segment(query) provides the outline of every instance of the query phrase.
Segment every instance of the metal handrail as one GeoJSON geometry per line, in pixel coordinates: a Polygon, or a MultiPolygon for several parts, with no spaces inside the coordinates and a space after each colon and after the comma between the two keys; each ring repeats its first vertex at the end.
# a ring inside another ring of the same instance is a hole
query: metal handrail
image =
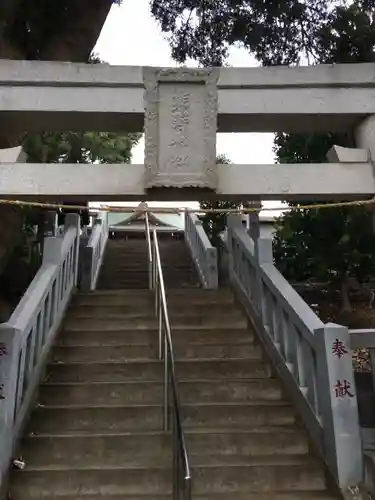
{"type": "Polygon", "coordinates": [[[177,387],[177,381],[175,373],[175,362],[174,358],[170,324],[167,305],[166,293],[161,262],[159,244],[156,230],[153,230],[153,237],[151,242],[147,214],[146,215],[146,230],[149,236],[146,236],[152,250],[151,257],[151,270],[149,279],[155,294],[155,305],[158,327],[158,355],[160,360],[164,358],[164,380],[163,425],[164,431],[172,430],[173,462],[173,500],[191,500],[191,474],[185,438],[182,425],[181,408],[177,387]]]}
{"type": "Polygon", "coordinates": [[[149,219],[148,214],[149,213],[145,212],[145,228],[146,238],[148,253],[148,267],[149,285],[149,289],[153,289],[153,274],[152,269],[153,263],[152,248],[150,230],[149,219]]]}

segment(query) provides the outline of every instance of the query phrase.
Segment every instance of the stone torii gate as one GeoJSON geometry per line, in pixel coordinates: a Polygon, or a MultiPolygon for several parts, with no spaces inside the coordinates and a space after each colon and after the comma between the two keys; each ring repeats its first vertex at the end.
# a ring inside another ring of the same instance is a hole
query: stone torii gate
{"type": "Polygon", "coordinates": [[[173,200],[211,198],[264,199],[290,199],[358,198],[375,195],[375,180],[372,162],[375,158],[375,64],[332,65],[292,68],[211,68],[207,69],[126,67],[48,62],[0,61],[0,126],[15,131],[108,131],[145,132],[145,165],[81,165],[78,170],[75,165],[8,163],[2,162],[0,172],[0,198],[51,200],[104,200],[160,199],[173,200]],[[354,130],[358,149],[334,148],[328,155],[328,164],[269,165],[216,165],[216,132],[334,132],[354,130]]]}

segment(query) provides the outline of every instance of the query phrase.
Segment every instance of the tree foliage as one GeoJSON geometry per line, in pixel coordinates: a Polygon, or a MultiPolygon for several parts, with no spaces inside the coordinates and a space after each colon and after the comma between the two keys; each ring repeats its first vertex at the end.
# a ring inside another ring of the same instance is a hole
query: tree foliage
{"type": "Polygon", "coordinates": [[[28,135],[24,142],[24,149],[28,156],[28,162],[55,163],[130,163],[131,157],[131,148],[140,140],[140,134],[124,134],[101,132],[88,132],[84,133],[66,132],[57,134],[44,132],[46,133],[28,135]]]}
{"type": "Polygon", "coordinates": [[[353,57],[374,60],[373,49],[375,41],[374,22],[375,0],[356,0],[352,1],[340,0],[224,0],[218,1],[196,0],[151,0],[151,11],[159,22],[163,31],[167,33],[173,58],[183,64],[189,57],[204,65],[224,65],[228,54],[228,47],[235,45],[242,46],[255,56],[263,65],[288,65],[297,64],[306,59],[310,62],[338,62],[351,62],[353,57]]]}
{"type": "MultiPolygon", "coordinates": [[[[277,65],[294,65],[302,63],[340,63],[373,62],[375,41],[375,0],[268,0],[224,0],[217,2],[202,0],[151,0],[153,14],[168,37],[174,59],[182,64],[190,57],[205,66],[226,64],[229,47],[234,45],[244,47],[264,66],[277,65]]],[[[372,215],[366,208],[339,208],[341,209],[297,210],[286,214],[276,236],[275,254],[278,265],[289,279],[301,280],[312,278],[344,283],[350,275],[362,280],[374,271],[372,215]]],[[[275,138],[275,152],[280,163],[324,162],[326,154],[332,145],[355,146],[352,135],[350,130],[347,134],[308,135],[290,134],[277,134],[275,138]]],[[[218,221],[218,232],[225,224],[225,217],[220,218],[206,217],[206,226],[212,233],[214,220],[218,221]]]]}
{"type": "MultiPolygon", "coordinates": [[[[130,163],[131,157],[131,149],[140,140],[140,134],[126,134],[95,132],[78,133],[74,132],[56,133],[29,134],[24,141],[24,149],[28,158],[28,162],[43,163],[76,163],[79,169],[79,164],[98,163],[130,163]]],[[[82,213],[84,225],[88,223],[88,217],[86,212],[82,213]]],[[[86,200],[81,203],[86,205],[86,200]]]]}
{"type": "MultiPolygon", "coordinates": [[[[358,281],[365,280],[375,272],[375,261],[373,249],[375,244],[375,238],[373,228],[373,213],[367,207],[350,207],[310,209],[295,209],[297,204],[290,204],[294,209],[280,218],[274,244],[274,253],[276,264],[282,273],[289,279],[295,281],[315,280],[327,282],[342,289],[342,308],[349,309],[349,284],[354,277],[358,281]]],[[[278,134],[275,143],[275,152],[280,163],[324,162],[327,150],[336,142],[336,135],[321,135],[307,136],[292,134],[278,134]]]]}
{"type": "MultiPolygon", "coordinates": [[[[372,249],[375,242],[373,230],[373,215],[366,207],[350,208],[299,210],[291,212],[283,217],[275,238],[275,258],[278,266],[288,279],[300,281],[311,278],[330,282],[335,286],[340,285],[342,292],[342,306],[345,310],[350,308],[349,298],[350,278],[355,277],[356,281],[366,280],[375,270],[375,260],[372,249]]],[[[322,38],[325,43],[320,46],[319,61],[325,63],[370,62],[374,59],[374,47],[375,33],[373,21],[373,5],[367,1],[367,12],[359,10],[366,7],[366,2],[355,2],[348,7],[337,9],[335,21],[322,38]]],[[[326,153],[335,144],[350,147],[356,146],[350,130],[347,134],[306,135],[292,134],[277,134],[275,138],[275,152],[279,163],[317,163],[326,161],[326,153]]]]}

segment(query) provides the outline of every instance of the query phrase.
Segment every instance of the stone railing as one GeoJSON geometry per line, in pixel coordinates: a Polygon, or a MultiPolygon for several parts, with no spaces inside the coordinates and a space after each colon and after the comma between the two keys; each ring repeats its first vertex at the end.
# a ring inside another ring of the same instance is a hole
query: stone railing
{"type": "Polygon", "coordinates": [[[232,216],[228,218],[228,245],[231,280],[235,293],[248,313],[250,319],[259,333],[263,344],[286,387],[317,451],[326,462],[342,491],[361,483],[364,478],[363,455],[348,329],[342,326],[323,323],[276,269],[273,263],[272,250],[272,239],[259,239],[254,242],[242,226],[238,217],[232,216]]]}
{"type": "Polygon", "coordinates": [[[218,286],[218,273],[217,252],[210,242],[206,233],[203,228],[202,223],[196,215],[186,211],[185,214],[185,239],[198,272],[202,286],[207,289],[216,289],[218,286]]]}
{"type": "Polygon", "coordinates": [[[50,237],[45,239],[42,265],[8,322],[0,325],[0,495],[4,487],[8,469],[13,458],[16,442],[22,431],[29,412],[33,407],[36,390],[41,379],[49,351],[61,323],[64,312],[77,283],[79,240],[79,215],[69,214],[66,219],[65,232],[61,237],[50,237]]]}
{"type": "MultiPolygon", "coordinates": [[[[368,350],[368,359],[364,366],[357,366],[358,370],[356,374],[357,391],[359,398],[359,406],[364,444],[365,449],[371,449],[375,451],[375,408],[374,404],[375,398],[375,328],[368,328],[366,329],[349,329],[350,339],[350,346],[353,351],[360,350],[368,350]]],[[[357,359],[360,359],[357,353],[357,359]]]]}
{"type": "Polygon", "coordinates": [[[97,280],[100,270],[108,238],[108,212],[100,212],[94,223],[90,236],[86,245],[81,248],[80,255],[80,288],[82,291],[89,292],[95,290],[97,280]]]}
{"type": "Polygon", "coordinates": [[[349,329],[350,339],[350,346],[353,351],[360,349],[368,349],[369,363],[371,371],[359,371],[356,375],[356,379],[358,398],[358,403],[362,425],[361,429],[365,458],[366,485],[368,489],[372,494],[372,498],[375,498],[375,428],[374,424],[375,420],[375,408],[374,404],[375,398],[375,328],[368,328],[366,329],[349,329]]]}

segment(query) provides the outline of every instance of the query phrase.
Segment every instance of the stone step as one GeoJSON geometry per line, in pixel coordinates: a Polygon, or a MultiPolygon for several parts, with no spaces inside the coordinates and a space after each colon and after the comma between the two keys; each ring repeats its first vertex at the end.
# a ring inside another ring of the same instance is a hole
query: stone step
{"type": "Polygon", "coordinates": [[[159,405],[143,405],[103,406],[38,406],[34,409],[27,430],[27,434],[75,434],[110,433],[114,434],[126,432],[160,431],[163,425],[162,412],[162,407],[159,405]]]}
{"type": "MultiPolygon", "coordinates": [[[[125,262],[121,260],[113,258],[106,261],[104,258],[102,265],[101,270],[118,270],[122,272],[144,272],[148,274],[148,260],[144,260],[136,261],[132,258],[130,262],[125,262]]],[[[183,272],[195,272],[195,268],[192,263],[188,261],[174,263],[169,261],[162,265],[163,273],[170,271],[183,272]]]]}
{"type": "MultiPolygon", "coordinates": [[[[69,314],[64,322],[63,329],[72,331],[87,330],[102,331],[104,335],[107,330],[128,330],[156,329],[157,321],[156,317],[144,318],[122,318],[114,319],[105,317],[83,318],[76,319],[69,314]]],[[[229,314],[224,314],[212,316],[199,316],[195,315],[171,316],[170,321],[172,331],[175,329],[232,329],[246,329],[248,324],[247,319],[239,312],[232,312],[229,314]]]]}
{"type": "MultiPolygon", "coordinates": [[[[327,491],[311,491],[309,492],[283,492],[261,493],[257,492],[253,493],[231,493],[230,500],[337,500],[343,498],[327,491]]],[[[58,495],[59,500],[119,500],[171,500],[171,495],[161,495],[157,494],[149,495],[114,495],[106,493],[103,495],[99,492],[98,494],[82,495],[58,495]]],[[[194,494],[194,500],[228,500],[228,495],[217,493],[212,495],[194,494]]],[[[29,496],[27,491],[22,491],[22,497],[16,496],[21,500],[34,498],[29,496]]]]}
{"type": "MultiPolygon", "coordinates": [[[[135,269],[139,270],[140,269],[148,271],[148,258],[143,257],[141,258],[137,258],[136,259],[134,255],[130,260],[126,260],[122,258],[118,258],[115,254],[110,257],[105,256],[102,262],[102,269],[107,268],[112,268],[125,269],[130,271],[135,269]]],[[[181,258],[173,259],[169,258],[162,263],[162,267],[163,271],[168,270],[174,269],[179,270],[195,270],[195,266],[192,260],[189,258],[179,259],[181,258]]]]}
{"type": "MultiPolygon", "coordinates": [[[[94,347],[85,345],[77,346],[72,346],[54,347],[52,354],[52,362],[125,362],[132,359],[156,359],[158,354],[157,339],[155,336],[154,344],[132,344],[106,345],[103,337],[103,345],[94,347]]],[[[176,343],[174,346],[174,354],[176,360],[203,358],[226,359],[231,358],[261,359],[262,353],[259,346],[252,344],[233,345],[231,344],[216,344],[207,345],[192,344],[194,345],[176,343]]]]}
{"type": "MultiPolygon", "coordinates": [[[[137,274],[130,275],[125,273],[121,274],[117,271],[112,273],[104,274],[98,278],[98,286],[99,289],[109,286],[117,286],[117,289],[125,288],[135,284],[141,285],[147,288],[149,283],[149,279],[147,275],[137,274]]],[[[194,275],[184,274],[173,273],[164,275],[165,288],[173,288],[182,286],[199,284],[198,281],[198,277],[194,275]]]]}
{"type": "MultiPolygon", "coordinates": [[[[230,500],[337,500],[343,498],[336,493],[325,491],[280,491],[266,492],[258,493],[260,492],[234,493],[230,493],[230,500]]],[[[205,494],[198,494],[194,495],[194,500],[228,500],[228,495],[224,493],[205,494]]],[[[97,500],[94,498],[85,499],[86,500],[97,500]]],[[[79,497],[75,500],[84,500],[79,497]]],[[[117,499],[111,499],[114,500],[119,500],[117,499]]]]}
{"type": "MultiPolygon", "coordinates": [[[[172,457],[171,437],[168,433],[140,433],[109,435],[105,434],[97,435],[40,435],[24,438],[20,449],[23,458],[28,467],[51,468],[67,465],[74,467],[99,467],[104,464],[108,467],[123,467],[150,466],[168,462],[172,457]]],[[[190,461],[193,466],[202,462],[209,464],[219,461],[223,463],[238,460],[246,461],[246,457],[260,457],[274,455],[292,455],[305,456],[309,451],[308,441],[303,434],[290,428],[265,428],[261,431],[239,431],[224,433],[202,433],[186,432],[186,440],[190,461]]]]}
{"type": "MultiPolygon", "coordinates": [[[[50,363],[47,368],[47,374],[46,381],[51,382],[122,382],[127,380],[137,381],[162,380],[164,367],[162,362],[155,360],[151,361],[135,361],[124,363],[50,363]]],[[[223,382],[227,379],[263,379],[271,377],[271,368],[268,364],[256,360],[236,359],[228,360],[193,360],[176,362],[176,374],[179,381],[198,380],[222,380],[223,382]]]]}
{"type": "MultiPolygon", "coordinates": [[[[92,346],[111,345],[132,344],[155,345],[158,338],[158,331],[149,329],[151,330],[124,330],[106,331],[104,335],[102,331],[92,331],[88,330],[76,331],[69,331],[65,330],[58,336],[57,345],[63,345],[72,346],[81,345],[92,346]]],[[[203,329],[189,330],[175,329],[172,333],[172,337],[174,349],[176,349],[178,344],[188,345],[197,344],[201,346],[213,344],[227,344],[230,339],[231,346],[238,345],[255,343],[255,334],[249,329],[226,330],[222,329],[216,330],[203,329]]]]}
{"type": "MultiPolygon", "coordinates": [[[[39,393],[39,404],[52,406],[75,405],[93,405],[97,406],[104,405],[139,404],[160,404],[163,400],[163,382],[130,382],[104,383],[71,383],[59,384],[48,383],[41,386],[39,393]]],[[[279,401],[284,399],[282,387],[277,379],[263,379],[265,380],[227,381],[209,381],[179,382],[178,389],[181,403],[185,404],[218,402],[225,403],[242,403],[250,401],[279,401]]]]}
{"type": "MultiPolygon", "coordinates": [[[[127,283],[126,285],[128,290],[139,290],[145,288],[146,284],[147,283],[135,283],[131,284],[127,283]]],[[[116,286],[116,284],[100,284],[101,291],[102,290],[106,290],[115,291],[119,289],[116,286]]]]}
{"type": "MultiPolygon", "coordinates": [[[[139,245],[125,245],[107,246],[105,254],[117,254],[115,255],[130,254],[137,256],[142,255],[148,256],[148,248],[145,240],[139,245]]],[[[190,253],[189,249],[185,246],[173,245],[164,245],[160,244],[160,253],[167,259],[171,258],[175,258],[177,255],[186,256],[186,255],[190,257],[190,253]]]]}
{"type": "MultiPolygon", "coordinates": [[[[120,289],[125,287],[130,290],[140,290],[146,287],[146,283],[140,282],[128,283],[130,282],[122,283],[119,285],[112,281],[107,283],[100,283],[101,290],[116,291],[120,289]]],[[[178,282],[171,282],[165,281],[165,285],[168,289],[168,287],[174,287],[178,285],[182,288],[186,289],[199,286],[198,282],[182,282],[184,283],[178,282]]]]}
{"type": "MultiPolygon", "coordinates": [[[[148,262],[148,255],[140,255],[140,256],[133,254],[126,255],[124,254],[119,256],[118,253],[113,252],[104,256],[102,263],[102,268],[109,267],[113,268],[115,267],[131,269],[133,263],[135,268],[137,268],[145,266],[147,270],[148,262]]],[[[194,264],[190,257],[181,255],[174,257],[169,256],[161,262],[163,270],[168,268],[195,269],[194,264]]]]}
{"type": "MultiPolygon", "coordinates": [[[[112,270],[116,269],[129,270],[144,270],[148,271],[148,257],[137,259],[133,256],[125,256],[120,258],[116,255],[109,255],[103,258],[101,270],[112,270]]],[[[197,271],[192,260],[186,257],[182,257],[184,258],[170,259],[162,261],[162,268],[163,272],[172,270],[173,269],[180,270],[197,271]]]]}
{"type": "Polygon", "coordinates": [[[73,500],[82,494],[84,499],[89,495],[102,495],[102,499],[112,495],[129,496],[132,500],[134,495],[144,495],[151,499],[158,494],[171,495],[172,484],[171,479],[171,469],[159,467],[149,468],[113,468],[107,469],[103,467],[97,468],[72,468],[68,467],[46,470],[27,468],[21,471],[14,471],[11,489],[11,497],[18,500],[26,498],[39,500],[43,498],[48,499],[59,498],[70,495],[73,500]]]}
{"type": "MultiPolygon", "coordinates": [[[[127,495],[140,494],[171,493],[171,468],[129,467],[106,468],[102,466],[98,468],[81,467],[83,468],[62,467],[54,469],[44,470],[29,468],[15,473],[12,488],[13,497],[18,499],[18,494],[27,488],[29,497],[34,498],[46,497],[53,498],[62,494],[69,495],[79,494],[83,491],[88,494],[102,493],[106,492],[127,495]]],[[[225,493],[229,495],[235,493],[282,491],[288,490],[295,491],[326,491],[324,473],[316,461],[293,456],[257,458],[231,466],[219,465],[204,465],[192,468],[193,484],[193,499],[198,494],[225,493]]]]}
{"type": "MultiPolygon", "coordinates": [[[[119,433],[133,431],[156,431],[162,429],[162,406],[152,405],[123,405],[119,406],[37,406],[33,413],[28,429],[28,433],[64,434],[83,433],[119,433]]],[[[264,426],[289,426],[295,424],[295,416],[291,406],[281,401],[263,402],[252,401],[245,404],[200,404],[184,405],[182,410],[183,424],[185,428],[206,430],[219,429],[230,429],[237,426],[246,429],[252,429],[264,426]]]]}
{"type": "Polygon", "coordinates": [[[50,363],[47,367],[47,373],[44,381],[52,383],[78,383],[116,382],[133,381],[149,381],[162,380],[164,367],[162,362],[154,360],[152,361],[140,361],[124,363],[50,363]]]}
{"type": "MultiPolygon", "coordinates": [[[[115,306],[146,303],[147,304],[153,301],[154,295],[152,291],[145,289],[136,292],[132,290],[98,291],[86,294],[77,294],[74,298],[73,303],[81,305],[92,305],[96,306],[109,304],[115,306]]],[[[221,304],[223,305],[234,302],[233,294],[230,290],[222,289],[215,291],[210,291],[198,288],[192,289],[171,289],[167,290],[167,298],[169,307],[175,304],[203,304],[208,307],[212,304],[221,304]]]]}
{"type": "MultiPolygon", "coordinates": [[[[98,279],[98,287],[102,290],[118,290],[123,288],[134,289],[134,288],[143,289],[148,286],[148,278],[142,279],[143,278],[131,280],[127,278],[121,279],[118,276],[113,278],[107,279],[98,279]]],[[[174,288],[178,286],[182,288],[188,288],[201,286],[196,279],[181,279],[177,277],[173,276],[172,278],[164,278],[165,288],[174,288]]]]}
{"type": "Polygon", "coordinates": [[[250,459],[243,465],[239,464],[228,466],[205,466],[193,467],[192,472],[193,480],[193,493],[211,494],[217,492],[231,494],[237,492],[264,492],[284,490],[295,491],[326,491],[326,485],[324,473],[319,463],[308,458],[304,459],[298,456],[275,456],[255,457],[252,465],[250,459]]]}
{"type": "MultiPolygon", "coordinates": [[[[110,268],[103,266],[100,272],[99,279],[109,279],[124,280],[126,277],[130,280],[139,278],[148,279],[148,268],[146,263],[142,268],[134,268],[130,271],[126,269],[122,269],[116,266],[110,268]]],[[[197,274],[194,270],[190,269],[179,270],[172,267],[169,269],[163,270],[163,274],[164,280],[175,276],[179,279],[190,278],[198,278],[197,274]]]]}
{"type": "MultiPolygon", "coordinates": [[[[125,267],[117,265],[116,266],[112,261],[110,265],[104,263],[100,271],[100,277],[106,277],[110,275],[115,277],[120,275],[121,276],[127,276],[131,277],[142,276],[148,277],[148,265],[147,263],[140,265],[135,265],[131,267],[125,267]]],[[[163,276],[170,276],[174,274],[181,276],[197,276],[195,269],[190,266],[182,267],[172,266],[167,267],[163,267],[163,276]]]]}
{"type": "MultiPolygon", "coordinates": [[[[69,317],[73,317],[77,316],[84,317],[125,317],[129,318],[148,317],[155,318],[155,302],[151,297],[147,304],[143,303],[129,303],[120,305],[114,304],[103,305],[83,304],[73,303],[69,310],[69,317]]],[[[195,304],[173,303],[168,306],[169,317],[187,315],[193,316],[200,315],[207,315],[207,305],[201,303],[195,304]]],[[[215,303],[209,306],[209,314],[213,316],[224,315],[223,304],[215,303]]],[[[237,306],[233,303],[229,303],[225,305],[225,313],[240,315],[237,306]]]]}
{"type": "Polygon", "coordinates": [[[193,493],[226,493],[230,495],[236,492],[264,492],[285,490],[294,491],[324,491],[326,487],[325,478],[322,468],[319,463],[308,458],[304,459],[298,456],[279,456],[275,455],[268,457],[255,457],[252,465],[249,458],[246,464],[238,464],[231,466],[207,466],[193,467],[192,474],[194,478],[193,487],[193,493]]]}
{"type": "Polygon", "coordinates": [[[245,429],[254,429],[265,426],[287,426],[295,424],[295,416],[292,407],[283,401],[248,401],[245,403],[227,403],[223,404],[217,403],[205,403],[199,404],[183,405],[183,424],[186,429],[202,430],[225,429],[230,429],[238,427],[245,429]]]}
{"type": "MultiPolygon", "coordinates": [[[[149,280],[149,276],[147,272],[143,270],[135,270],[131,272],[119,270],[119,269],[108,270],[104,269],[101,273],[99,277],[99,281],[108,282],[114,280],[119,284],[121,284],[127,281],[131,282],[135,282],[137,280],[142,281],[149,280]]],[[[163,273],[164,282],[172,282],[174,279],[177,283],[174,287],[170,286],[167,288],[180,288],[179,282],[194,281],[200,280],[198,276],[195,272],[181,271],[174,271],[172,269],[163,273]]],[[[148,288],[147,284],[144,288],[148,288]]],[[[100,290],[99,286],[96,288],[100,290]]],[[[126,286],[123,288],[126,289],[126,286]]]]}
{"type": "MultiPolygon", "coordinates": [[[[103,272],[98,279],[98,289],[109,284],[117,285],[118,289],[125,288],[131,284],[138,283],[143,283],[145,288],[147,288],[149,283],[149,277],[147,273],[139,272],[135,272],[131,273],[115,270],[110,272],[103,272]]],[[[194,284],[199,282],[199,279],[197,275],[193,273],[180,273],[171,271],[168,273],[164,273],[164,282],[167,288],[178,287],[184,283],[190,283],[194,284]]]]}

